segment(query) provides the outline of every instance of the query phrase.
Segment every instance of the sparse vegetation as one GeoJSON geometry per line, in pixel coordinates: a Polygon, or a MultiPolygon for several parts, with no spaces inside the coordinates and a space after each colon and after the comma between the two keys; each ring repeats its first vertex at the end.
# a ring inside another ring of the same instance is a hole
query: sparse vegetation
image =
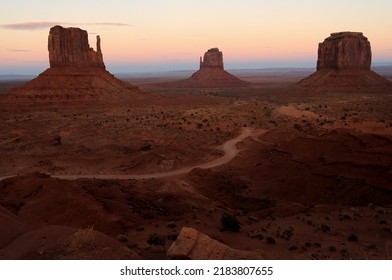
{"type": "Polygon", "coordinates": [[[348,241],[352,241],[353,242],[358,241],[358,239],[357,235],[353,234],[352,234],[348,236],[348,241]]]}
{"type": "Polygon", "coordinates": [[[241,228],[240,223],[235,216],[234,216],[229,213],[226,212],[222,214],[221,219],[221,225],[220,230],[222,231],[226,231],[239,232],[240,228],[241,228]]]}
{"type": "Polygon", "coordinates": [[[147,243],[150,245],[161,246],[164,252],[165,251],[166,251],[165,245],[166,243],[166,238],[163,236],[159,235],[156,233],[149,235],[148,240],[147,238],[147,243]]]}
{"type": "Polygon", "coordinates": [[[276,240],[272,237],[271,238],[270,236],[266,238],[266,243],[272,245],[276,244],[276,240]]]}
{"type": "Polygon", "coordinates": [[[73,249],[88,248],[94,247],[95,237],[94,225],[85,229],[81,229],[74,234],[71,238],[69,243],[69,247],[73,249]]]}

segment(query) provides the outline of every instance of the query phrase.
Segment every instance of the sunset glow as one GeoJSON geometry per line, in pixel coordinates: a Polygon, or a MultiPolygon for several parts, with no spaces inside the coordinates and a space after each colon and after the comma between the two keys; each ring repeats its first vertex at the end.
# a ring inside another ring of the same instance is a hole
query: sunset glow
{"type": "Polygon", "coordinates": [[[223,51],[226,68],[256,68],[293,66],[300,67],[314,67],[317,59],[317,47],[330,33],[338,31],[362,31],[372,44],[373,62],[392,62],[392,39],[390,32],[392,25],[389,14],[392,9],[392,2],[388,0],[360,1],[349,0],[345,1],[278,0],[272,1],[246,0],[242,1],[230,0],[187,0],[183,1],[167,0],[132,1],[118,0],[57,1],[41,0],[33,1],[13,0],[2,4],[0,23],[1,46],[0,51],[0,74],[27,73],[37,74],[48,67],[47,37],[50,27],[56,24],[66,27],[75,26],[88,30],[90,45],[95,48],[95,37],[98,33],[102,39],[102,48],[107,68],[114,73],[190,69],[197,69],[199,57],[209,48],[218,47],[223,51]]]}

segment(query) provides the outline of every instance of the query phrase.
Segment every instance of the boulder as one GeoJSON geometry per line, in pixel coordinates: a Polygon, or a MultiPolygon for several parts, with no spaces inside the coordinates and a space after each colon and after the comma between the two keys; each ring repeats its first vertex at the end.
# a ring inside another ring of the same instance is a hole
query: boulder
{"type": "Polygon", "coordinates": [[[167,253],[168,256],[173,259],[182,259],[205,260],[219,260],[242,259],[265,259],[262,255],[256,252],[248,251],[244,251],[232,248],[215,240],[204,234],[192,228],[184,227],[181,231],[175,242],[172,244],[167,253]]]}

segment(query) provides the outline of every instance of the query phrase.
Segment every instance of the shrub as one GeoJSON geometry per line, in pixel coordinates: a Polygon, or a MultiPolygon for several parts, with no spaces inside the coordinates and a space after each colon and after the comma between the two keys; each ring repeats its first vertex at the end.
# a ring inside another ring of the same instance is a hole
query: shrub
{"type": "Polygon", "coordinates": [[[239,232],[240,228],[240,222],[232,215],[228,213],[223,213],[221,217],[221,226],[220,230],[223,231],[228,231],[239,232]]]}
{"type": "Polygon", "coordinates": [[[357,241],[358,241],[358,237],[354,234],[352,234],[348,237],[348,241],[354,241],[352,242],[357,241]]]}
{"type": "Polygon", "coordinates": [[[165,237],[159,235],[155,233],[150,235],[147,241],[150,245],[162,246],[162,247],[165,252],[165,245],[166,241],[165,237]]]}
{"type": "Polygon", "coordinates": [[[125,242],[129,240],[128,239],[127,235],[121,234],[120,234],[116,236],[116,239],[121,242],[125,242]]]}
{"type": "Polygon", "coordinates": [[[292,239],[291,238],[294,234],[294,229],[292,227],[288,227],[290,228],[284,230],[282,234],[279,236],[282,238],[288,240],[292,239]]]}
{"type": "Polygon", "coordinates": [[[320,227],[321,231],[325,233],[330,231],[330,226],[326,225],[327,224],[322,224],[320,227]]]}
{"type": "Polygon", "coordinates": [[[266,243],[271,245],[276,244],[276,242],[274,238],[272,237],[267,237],[266,239],[266,243]]]}
{"type": "Polygon", "coordinates": [[[94,246],[95,237],[94,226],[92,226],[85,229],[81,229],[78,231],[71,237],[69,245],[71,248],[78,249],[84,247],[88,247],[90,248],[94,246]]]}

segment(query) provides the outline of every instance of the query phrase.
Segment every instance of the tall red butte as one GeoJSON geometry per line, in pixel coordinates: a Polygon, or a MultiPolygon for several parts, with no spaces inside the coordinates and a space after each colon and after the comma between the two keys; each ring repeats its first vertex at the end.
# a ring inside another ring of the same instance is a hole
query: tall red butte
{"type": "Polygon", "coordinates": [[[371,70],[371,61],[372,55],[370,43],[363,33],[357,32],[340,32],[334,33],[319,44],[318,50],[317,71],[308,77],[299,82],[300,86],[311,88],[316,88],[319,90],[344,90],[363,89],[392,90],[392,83],[377,74],[371,70]]]}
{"type": "Polygon", "coordinates": [[[107,102],[121,102],[127,99],[138,99],[143,96],[142,92],[135,86],[120,80],[116,78],[105,69],[100,43],[100,37],[97,35],[97,50],[95,51],[89,46],[87,31],[77,28],[64,28],[60,26],[55,26],[50,29],[48,40],[48,44],[50,68],[43,72],[36,78],[30,81],[24,85],[10,90],[9,98],[23,100],[39,100],[54,101],[59,100],[63,101],[68,100],[101,100],[107,102]]]}

